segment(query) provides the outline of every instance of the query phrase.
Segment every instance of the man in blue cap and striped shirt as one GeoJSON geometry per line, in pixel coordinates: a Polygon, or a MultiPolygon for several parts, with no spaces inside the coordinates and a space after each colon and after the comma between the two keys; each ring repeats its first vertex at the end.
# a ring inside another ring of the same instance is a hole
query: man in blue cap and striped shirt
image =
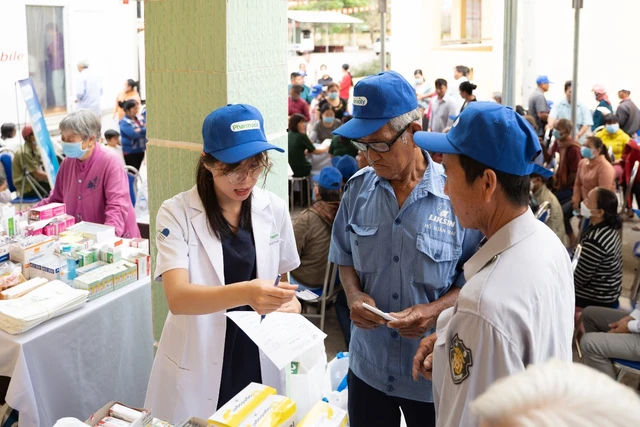
{"type": "Polygon", "coordinates": [[[444,309],[453,306],[464,282],[461,267],[476,250],[481,237],[479,232],[464,229],[452,211],[450,201],[444,193],[445,177],[442,167],[432,161],[428,153],[414,144],[414,134],[421,130],[421,116],[413,87],[398,73],[391,71],[364,78],[354,87],[353,118],[333,132],[349,139],[365,156],[370,166],[357,172],[348,182],[334,223],[329,259],[340,266],[340,276],[345,291],[353,325],[351,329],[349,385],[349,414],[351,427],[400,426],[400,408],[409,427],[426,427],[436,425],[431,382],[424,379],[414,381],[411,374],[413,356],[417,350],[420,339],[432,333],[437,317],[444,309]],[[365,308],[364,304],[374,307],[396,319],[389,321],[365,308]]]}

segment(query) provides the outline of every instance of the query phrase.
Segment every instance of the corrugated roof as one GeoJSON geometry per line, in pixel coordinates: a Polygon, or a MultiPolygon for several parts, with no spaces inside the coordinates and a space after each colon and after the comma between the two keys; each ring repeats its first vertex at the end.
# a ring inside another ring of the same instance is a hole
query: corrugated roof
{"type": "Polygon", "coordinates": [[[340,24],[360,24],[364,21],[338,12],[324,11],[314,11],[292,10],[288,10],[287,15],[288,19],[298,22],[305,23],[317,23],[340,24]]]}

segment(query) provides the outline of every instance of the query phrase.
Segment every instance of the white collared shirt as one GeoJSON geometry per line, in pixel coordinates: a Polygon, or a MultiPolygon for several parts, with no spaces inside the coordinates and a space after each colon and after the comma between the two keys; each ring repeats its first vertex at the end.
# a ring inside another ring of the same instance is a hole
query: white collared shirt
{"type": "Polygon", "coordinates": [[[567,251],[554,233],[528,210],[499,230],[464,266],[467,282],[460,292],[456,305],[440,314],[437,325],[438,338],[434,350],[433,384],[438,426],[475,426],[479,421],[468,411],[469,404],[499,378],[523,371],[530,363],[543,363],[551,358],[572,361],[573,318],[575,301],[571,264],[567,251]]]}

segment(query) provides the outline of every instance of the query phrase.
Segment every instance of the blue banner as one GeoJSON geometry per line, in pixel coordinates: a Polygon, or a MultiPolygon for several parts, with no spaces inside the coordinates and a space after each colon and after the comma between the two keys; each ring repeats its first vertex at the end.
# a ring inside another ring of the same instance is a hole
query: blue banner
{"type": "Polygon", "coordinates": [[[59,169],[59,165],[50,135],[48,131],[39,100],[31,78],[18,81],[30,117],[34,133],[40,152],[43,164],[48,177],[51,188],[54,188],[56,177],[59,169]]]}

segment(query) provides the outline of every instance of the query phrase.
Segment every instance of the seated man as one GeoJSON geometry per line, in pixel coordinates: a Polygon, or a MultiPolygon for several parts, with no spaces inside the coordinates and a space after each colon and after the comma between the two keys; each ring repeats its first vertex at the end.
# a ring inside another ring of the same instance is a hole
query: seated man
{"type": "Polygon", "coordinates": [[[621,310],[594,306],[586,307],[582,313],[582,321],[586,332],[581,341],[581,347],[584,357],[585,364],[606,374],[615,379],[616,374],[610,358],[617,358],[634,361],[640,361],[640,305],[636,305],[636,309],[629,314],[621,310]]]}
{"type": "Polygon", "coordinates": [[[297,248],[300,258],[300,266],[289,274],[291,283],[300,285],[313,290],[321,289],[323,285],[325,276],[331,239],[332,226],[340,204],[342,182],[343,178],[339,170],[333,167],[325,167],[318,176],[313,179],[318,182],[314,188],[315,202],[310,208],[302,212],[294,222],[293,225],[297,248]]]}
{"type": "Polygon", "coordinates": [[[25,198],[30,198],[39,197],[36,191],[33,187],[28,179],[25,180],[25,170],[42,189],[38,189],[41,197],[47,197],[50,191],[50,187],[47,175],[43,168],[43,164],[32,127],[28,125],[22,129],[22,135],[25,141],[24,145],[13,158],[12,169],[13,182],[17,192],[25,198]]]}
{"type": "Polygon", "coordinates": [[[534,173],[531,177],[531,189],[538,206],[545,202],[549,202],[550,210],[548,219],[546,223],[557,236],[563,244],[566,235],[564,225],[564,220],[562,208],[558,200],[551,190],[547,188],[545,179],[541,176],[534,173]]]}

